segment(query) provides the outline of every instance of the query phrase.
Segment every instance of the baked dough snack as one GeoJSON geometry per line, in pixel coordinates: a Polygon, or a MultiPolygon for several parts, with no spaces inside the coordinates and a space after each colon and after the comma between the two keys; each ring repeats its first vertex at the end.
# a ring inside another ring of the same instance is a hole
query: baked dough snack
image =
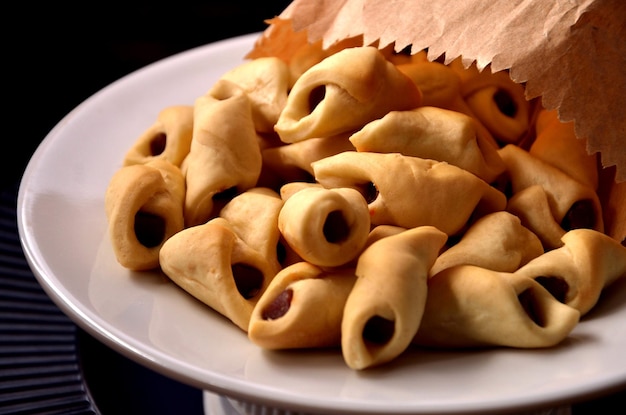
{"type": "Polygon", "coordinates": [[[248,336],[253,343],[268,349],[286,349],[324,347],[339,347],[341,340],[341,324],[345,302],[356,280],[353,268],[341,268],[325,271],[321,268],[307,262],[299,262],[282,269],[274,278],[255,306],[249,323],[248,336]]]}
{"type": "Polygon", "coordinates": [[[274,127],[283,142],[290,143],[316,137],[332,136],[356,130],[369,121],[381,117],[389,111],[416,108],[421,102],[421,93],[414,83],[385,58],[377,48],[369,46],[344,49],[328,57],[310,68],[298,78],[289,94],[286,105],[274,127]],[[337,117],[338,112],[343,116],[337,117]]]}
{"type": "Polygon", "coordinates": [[[598,171],[598,161],[596,155],[587,154],[586,140],[577,138],[575,134],[573,122],[563,123],[559,120],[555,109],[551,111],[543,109],[539,111],[536,123],[536,137],[529,150],[530,154],[558,168],[573,178],[597,191],[599,182],[598,171]]]}
{"type": "Polygon", "coordinates": [[[445,250],[436,260],[430,271],[431,276],[435,275],[442,270],[456,265],[469,264],[495,271],[506,272],[514,272],[531,260],[543,254],[544,250],[541,242],[537,236],[522,225],[520,219],[511,213],[504,211],[499,211],[484,216],[476,220],[463,235],[459,242],[445,250]]]}
{"type": "Polygon", "coordinates": [[[215,83],[208,93],[196,99],[194,107],[194,123],[193,134],[190,150],[181,167],[186,179],[185,226],[194,226],[205,222],[218,214],[214,210],[214,199],[217,195],[230,192],[238,193],[256,186],[262,168],[262,157],[252,116],[250,100],[245,92],[237,85],[227,80],[222,80],[215,83]]]}
{"type": "Polygon", "coordinates": [[[217,217],[203,224],[186,228],[172,236],[162,246],[159,256],[162,270],[171,280],[194,297],[229,319],[242,330],[247,331],[251,313],[255,305],[275,275],[275,269],[262,254],[245,243],[233,230],[226,219],[217,217]]]}
{"type": "Polygon", "coordinates": [[[507,145],[498,150],[507,167],[507,172],[512,196],[508,200],[507,210],[521,218],[522,224],[535,233],[541,240],[546,250],[553,249],[562,245],[561,238],[568,230],[579,228],[588,228],[603,232],[603,223],[602,210],[598,196],[594,189],[574,179],[559,169],[533,156],[527,151],[514,145],[507,145]]]}
{"type": "Polygon", "coordinates": [[[276,177],[275,181],[281,184],[298,181],[313,181],[313,172],[311,163],[329,156],[346,151],[355,151],[354,145],[349,140],[349,134],[341,134],[343,135],[308,139],[294,143],[267,148],[262,150],[262,154],[264,167],[270,169],[276,177]]]}
{"type": "Polygon", "coordinates": [[[533,279],[514,273],[505,273],[493,271],[473,265],[458,265],[444,270],[428,280],[428,296],[420,327],[413,343],[424,346],[446,348],[459,348],[497,346],[524,348],[538,348],[554,346],[566,338],[580,320],[579,311],[558,301],[546,289],[533,279]]]}
{"type": "Polygon", "coordinates": [[[626,248],[617,241],[601,232],[589,229],[575,229],[564,234],[562,238],[563,246],[545,253],[529,262],[518,270],[516,274],[537,280],[543,285],[560,301],[576,309],[583,315],[587,314],[596,304],[604,288],[608,286],[619,278],[626,276],[626,248]]]}
{"type": "Polygon", "coordinates": [[[137,164],[121,167],[112,177],[107,187],[104,200],[107,219],[109,236],[117,261],[128,270],[140,271],[159,268],[159,252],[166,240],[184,228],[183,203],[185,192],[184,179],[178,167],[163,159],[155,158],[143,164],[137,164]]]}
{"type": "Polygon", "coordinates": [[[177,105],[164,108],[159,112],[155,121],[148,129],[144,131],[134,144],[127,152],[123,160],[123,165],[127,165],[144,163],[156,158],[161,158],[179,167],[189,151],[192,137],[193,123],[193,106],[183,105],[177,105]]]}
{"type": "Polygon", "coordinates": [[[359,152],[400,153],[410,156],[447,162],[472,173],[490,184],[505,171],[505,166],[490,138],[482,135],[477,127],[478,123],[471,117],[460,112],[429,106],[421,106],[416,109],[404,111],[391,111],[381,118],[370,122],[349,137],[350,141],[359,152]]]}
{"type": "Polygon", "coordinates": [[[234,232],[249,246],[260,253],[274,269],[274,274],[280,270],[283,255],[278,252],[282,250],[281,243],[281,235],[278,228],[278,217],[283,205],[283,201],[278,193],[271,189],[256,187],[248,190],[234,197],[220,211],[219,216],[227,221],[234,232]]]}
{"type": "Polygon", "coordinates": [[[341,327],[341,348],[345,362],[351,368],[359,370],[383,364],[395,358],[406,350],[418,330],[426,302],[428,272],[447,238],[446,234],[431,226],[414,228],[380,239],[369,246],[359,257],[356,268],[357,279],[346,300],[341,327]]]}
{"type": "Polygon", "coordinates": [[[512,81],[507,71],[499,71],[494,73],[488,68],[478,72],[475,63],[468,68],[464,67],[460,58],[450,64],[451,68],[455,69],[461,78],[461,94],[474,115],[492,134],[496,140],[504,145],[509,144],[519,143],[528,131],[531,125],[531,115],[532,111],[530,103],[526,100],[523,86],[512,81]]]}
{"type": "Polygon", "coordinates": [[[275,57],[264,57],[247,61],[239,65],[222,75],[220,79],[226,80],[234,83],[241,87],[250,100],[251,104],[252,116],[256,130],[260,132],[272,132],[274,125],[277,121],[280,113],[286,104],[288,92],[291,86],[289,66],[282,60],[275,57]]]}
{"type": "Polygon", "coordinates": [[[456,234],[464,228],[473,214],[476,218],[488,213],[506,209],[506,199],[504,194],[469,172],[448,163],[408,156],[397,153],[345,152],[312,163],[316,180],[326,188],[348,187],[360,190],[368,203],[372,225],[394,225],[407,228],[428,225],[434,226],[449,235],[456,234]]]}
{"type": "Polygon", "coordinates": [[[334,267],[344,265],[360,254],[369,234],[370,228],[370,218],[367,204],[362,196],[357,190],[349,188],[341,188],[329,189],[317,186],[308,186],[294,193],[286,199],[278,217],[278,228],[287,243],[303,260],[322,267],[334,267]]]}

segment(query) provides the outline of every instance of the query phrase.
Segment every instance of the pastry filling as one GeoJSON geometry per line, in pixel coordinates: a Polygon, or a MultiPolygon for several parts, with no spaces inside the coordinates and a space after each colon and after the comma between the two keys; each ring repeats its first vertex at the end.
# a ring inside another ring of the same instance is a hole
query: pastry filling
{"type": "Polygon", "coordinates": [[[350,229],[341,211],[337,210],[330,212],[327,217],[324,223],[323,229],[323,233],[326,240],[330,243],[340,243],[348,238],[350,231],[350,229]]]}
{"type": "Polygon", "coordinates": [[[518,299],[521,305],[530,319],[540,327],[545,327],[544,314],[541,309],[537,305],[539,304],[536,300],[534,291],[531,289],[527,289],[518,295],[518,299]]]}
{"type": "Polygon", "coordinates": [[[561,278],[553,276],[539,276],[534,279],[541,285],[549,292],[550,292],[555,299],[562,303],[566,303],[566,297],[569,290],[569,286],[565,280],[561,278]]]}
{"type": "Polygon", "coordinates": [[[161,217],[152,213],[139,210],[135,216],[134,227],[134,232],[140,244],[148,248],[152,248],[158,246],[163,242],[165,235],[165,220],[161,217]]]}
{"type": "Polygon", "coordinates": [[[274,320],[279,318],[285,315],[288,311],[290,307],[291,301],[293,297],[293,290],[289,289],[286,289],[279,294],[262,312],[262,320],[274,320]]]}
{"type": "Polygon", "coordinates": [[[150,154],[153,156],[157,156],[161,154],[165,151],[167,140],[166,134],[162,133],[158,133],[160,134],[155,135],[150,142],[150,154]]]}
{"type": "Polygon", "coordinates": [[[366,342],[379,345],[385,344],[393,337],[395,328],[395,322],[379,316],[374,316],[368,320],[363,329],[363,338],[366,342]]]}
{"type": "Polygon", "coordinates": [[[231,265],[232,273],[238,292],[246,299],[251,299],[260,293],[264,279],[262,272],[256,268],[250,265],[242,263],[236,263],[231,265]]]}

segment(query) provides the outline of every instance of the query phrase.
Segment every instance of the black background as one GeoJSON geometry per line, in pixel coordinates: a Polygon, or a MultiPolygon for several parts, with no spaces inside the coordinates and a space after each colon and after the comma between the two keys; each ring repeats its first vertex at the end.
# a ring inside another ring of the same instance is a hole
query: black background
{"type": "Polygon", "coordinates": [[[135,70],[158,60],[185,50],[219,40],[243,34],[261,31],[267,27],[265,20],[279,14],[290,2],[286,0],[274,0],[258,2],[245,2],[240,0],[191,2],[174,0],[169,2],[128,2],[124,4],[89,2],[62,3],[58,2],[20,2],[3,11],[3,73],[5,92],[4,97],[2,147],[2,188],[19,180],[30,157],[43,138],[65,115],[91,95],[112,82],[135,70]]]}

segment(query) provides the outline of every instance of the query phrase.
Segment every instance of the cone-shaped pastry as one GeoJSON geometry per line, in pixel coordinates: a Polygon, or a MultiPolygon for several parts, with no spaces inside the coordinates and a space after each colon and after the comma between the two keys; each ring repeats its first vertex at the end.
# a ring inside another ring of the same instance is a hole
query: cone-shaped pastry
{"type": "Polygon", "coordinates": [[[525,98],[523,85],[513,82],[507,71],[491,72],[489,68],[479,72],[474,64],[468,69],[463,68],[461,62],[458,60],[451,63],[450,67],[455,69],[462,79],[461,86],[461,94],[474,115],[492,134],[497,140],[503,143],[517,143],[523,137],[530,127],[530,104],[525,98]]]}
{"type": "Polygon", "coordinates": [[[253,121],[258,132],[271,132],[287,100],[288,91],[290,87],[290,72],[286,62],[276,57],[264,57],[247,61],[225,73],[221,78],[235,83],[240,86],[250,99],[253,121]]]}
{"type": "Polygon", "coordinates": [[[357,150],[362,152],[401,153],[405,155],[447,162],[470,172],[489,183],[493,181],[505,170],[505,166],[498,153],[496,148],[487,138],[483,137],[476,127],[478,124],[472,117],[458,112],[430,106],[423,106],[409,111],[392,111],[381,118],[370,122],[350,137],[351,142],[357,150]]]}
{"type": "Polygon", "coordinates": [[[590,155],[586,149],[586,140],[577,138],[575,134],[573,122],[563,123],[558,119],[556,110],[549,111],[544,109],[540,111],[536,125],[536,137],[529,150],[530,154],[560,169],[575,179],[595,190],[598,188],[598,167],[596,155],[590,155]]]}
{"type": "Polygon", "coordinates": [[[448,163],[402,155],[398,153],[346,152],[317,161],[312,164],[316,180],[326,188],[349,187],[360,190],[368,203],[372,225],[388,224],[408,228],[427,225],[435,226],[449,235],[459,232],[466,224],[472,215],[479,217],[490,212],[504,210],[507,201],[504,194],[469,172],[448,163]]]}
{"type": "Polygon", "coordinates": [[[162,270],[176,284],[202,302],[229,319],[242,330],[247,331],[252,310],[274,276],[274,268],[261,253],[253,249],[237,236],[226,220],[222,218],[215,218],[203,224],[187,228],[179,232],[166,241],[160,252],[160,261],[162,270]]]}
{"type": "Polygon", "coordinates": [[[320,159],[346,151],[356,151],[349,139],[349,134],[345,134],[338,136],[309,139],[295,143],[264,149],[262,153],[264,165],[275,173],[284,183],[296,181],[313,180],[313,172],[311,163],[320,159]]]}
{"type": "Polygon", "coordinates": [[[566,338],[580,320],[579,311],[558,301],[542,286],[534,280],[514,273],[502,273],[471,265],[459,265],[444,270],[428,280],[428,296],[420,327],[413,343],[432,347],[455,348],[494,346],[504,346],[522,348],[537,348],[554,346],[566,338]]]}
{"type": "Polygon", "coordinates": [[[391,110],[403,110],[417,107],[421,102],[421,93],[414,83],[383,56],[377,48],[371,46],[344,49],[326,58],[306,71],[296,82],[288,97],[287,103],[274,128],[284,142],[291,143],[310,138],[331,136],[356,130],[371,120],[381,117],[391,110]]]}
{"type": "Polygon", "coordinates": [[[234,232],[250,247],[261,253],[274,268],[277,273],[281,267],[279,255],[281,236],[278,227],[278,218],[283,202],[279,194],[271,189],[263,188],[252,188],[236,196],[222,208],[219,215],[228,221],[234,232]]]}
{"type": "MultiPolygon", "coordinates": [[[[510,182],[512,196],[507,209],[517,214],[526,215],[513,199],[517,194],[534,185],[540,185],[545,192],[545,196],[554,220],[563,230],[559,237],[570,229],[585,228],[603,231],[603,218],[599,198],[594,189],[576,180],[561,170],[533,156],[525,150],[514,145],[508,145],[498,150],[507,167],[507,172],[510,182]]],[[[522,217],[522,224],[538,235],[543,242],[550,238],[543,236],[549,224],[538,224],[539,220],[526,220],[522,217]]],[[[545,248],[549,249],[555,247],[550,244],[545,248]]],[[[532,190],[533,194],[540,193],[536,190],[532,190]]],[[[554,236],[550,240],[554,244],[554,236]]]]}
{"type": "Polygon", "coordinates": [[[413,228],[381,239],[369,246],[360,256],[356,268],[357,280],[346,301],[341,328],[341,344],[344,360],[350,368],[359,370],[389,362],[405,351],[418,330],[426,302],[428,272],[448,236],[431,226],[413,228]]]}
{"type": "Polygon", "coordinates": [[[442,270],[456,265],[469,264],[495,271],[506,272],[514,272],[531,260],[543,254],[544,250],[541,242],[537,236],[528,229],[521,225],[520,219],[514,215],[505,211],[490,213],[479,219],[469,227],[459,242],[448,249],[439,256],[430,271],[431,276],[435,275],[442,270]]]}
{"type": "Polygon", "coordinates": [[[252,342],[266,349],[285,349],[341,346],[341,324],[345,302],[356,280],[354,269],[344,268],[328,271],[306,262],[299,262],[285,268],[276,275],[254,308],[249,324],[248,335],[252,342]]]}
{"type": "Polygon", "coordinates": [[[193,106],[187,106],[181,105],[168,107],[160,111],[155,122],[140,136],[126,154],[123,161],[124,165],[144,163],[155,158],[162,158],[179,167],[189,151],[192,138],[193,120],[193,106]]]}
{"type": "Polygon", "coordinates": [[[357,190],[348,188],[327,189],[315,186],[310,186],[293,194],[285,201],[278,218],[278,226],[285,240],[292,249],[307,262],[324,267],[331,267],[343,265],[355,258],[361,251],[367,239],[370,229],[370,219],[367,204],[362,196],[357,190]]]}
{"type": "Polygon", "coordinates": [[[196,100],[194,108],[194,122],[193,137],[189,153],[181,167],[186,179],[187,190],[185,204],[185,226],[191,226],[203,223],[213,216],[214,196],[227,191],[240,192],[255,186],[261,172],[262,160],[257,136],[252,118],[250,101],[242,89],[232,82],[222,80],[217,82],[209,92],[196,100]]]}
{"type": "Polygon", "coordinates": [[[321,40],[313,43],[308,42],[304,42],[302,46],[298,49],[288,61],[288,65],[291,73],[291,85],[293,85],[300,76],[314,65],[319,63],[323,60],[339,51],[347,48],[363,46],[363,42],[362,37],[358,36],[353,38],[349,38],[341,40],[334,44],[324,48],[321,40]]]}
{"type": "Polygon", "coordinates": [[[115,255],[119,263],[126,268],[137,271],[157,268],[159,264],[159,252],[166,240],[184,228],[183,215],[184,179],[178,167],[162,159],[154,159],[143,164],[124,166],[115,173],[109,182],[105,195],[105,206],[108,222],[109,235],[115,255]]]}
{"type": "Polygon", "coordinates": [[[603,289],[619,278],[626,276],[626,248],[614,239],[600,232],[588,229],[578,229],[567,232],[563,237],[563,246],[548,252],[534,259],[520,269],[515,273],[523,276],[534,279],[543,285],[560,301],[580,311],[581,315],[585,315],[597,302],[603,289]]]}

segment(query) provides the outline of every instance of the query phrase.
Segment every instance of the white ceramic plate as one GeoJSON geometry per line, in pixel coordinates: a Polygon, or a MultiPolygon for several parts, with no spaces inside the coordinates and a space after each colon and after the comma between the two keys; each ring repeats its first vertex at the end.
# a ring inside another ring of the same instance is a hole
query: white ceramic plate
{"type": "Polygon", "coordinates": [[[561,346],[547,350],[491,350],[468,352],[410,351],[385,367],[361,372],[348,369],[338,350],[267,352],[252,344],[238,328],[158,274],[129,272],[116,263],[106,233],[104,194],[111,176],[120,167],[124,154],[164,107],[176,104],[190,104],[209,89],[221,74],[241,63],[259,34],[252,34],[196,48],[161,61],[126,76],[95,94],[66,116],[41,143],[25,171],[18,196],[18,226],[25,253],[41,285],[64,312],[92,335],[126,356],[167,376],[206,390],[261,405],[320,413],[340,413],[432,414],[537,409],[589,398],[626,383],[626,285],[622,280],[607,291],[599,306],[583,320],[561,346]]]}

